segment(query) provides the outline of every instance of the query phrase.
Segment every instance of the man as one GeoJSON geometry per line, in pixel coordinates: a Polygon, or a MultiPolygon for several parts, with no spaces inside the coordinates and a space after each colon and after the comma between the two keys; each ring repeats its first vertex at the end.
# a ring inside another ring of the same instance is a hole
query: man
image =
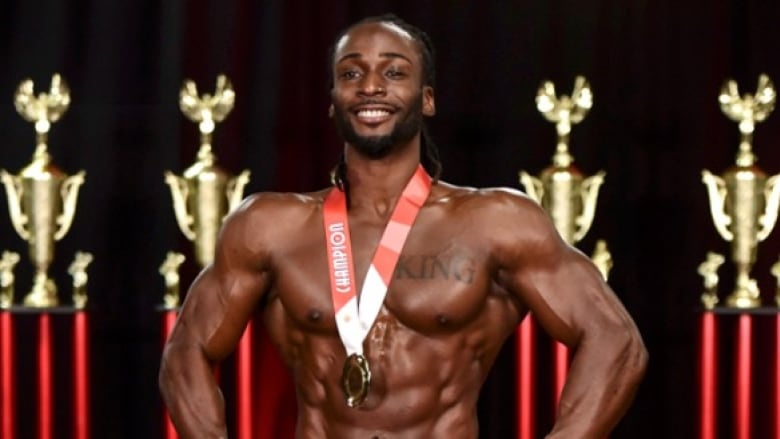
{"type": "Polygon", "coordinates": [[[309,194],[256,194],[226,219],[213,263],[194,281],[163,355],[159,384],[175,425],[183,437],[204,438],[226,437],[223,402],[210,368],[233,350],[248,320],[260,306],[269,332],[294,378],[298,405],[297,438],[475,438],[478,433],[476,404],[480,388],[502,344],[530,310],[552,336],[568,345],[575,353],[551,438],[602,438],[625,411],[644,372],[647,355],[635,325],[590,261],[561,240],[544,211],[521,193],[504,189],[478,190],[450,185],[428,176],[420,162],[438,177],[438,163],[433,146],[422,134],[422,117],[435,114],[432,47],[423,32],[392,16],[366,19],[341,34],[334,47],[331,115],[345,140],[344,156],[334,175],[335,187],[309,194]]]}

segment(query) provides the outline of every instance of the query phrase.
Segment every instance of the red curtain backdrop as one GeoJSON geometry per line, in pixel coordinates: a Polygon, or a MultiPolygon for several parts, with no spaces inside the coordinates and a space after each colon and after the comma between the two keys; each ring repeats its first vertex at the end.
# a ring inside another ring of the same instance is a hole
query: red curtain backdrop
{"type": "MultiPolygon", "coordinates": [[[[392,11],[428,31],[438,50],[437,115],[428,122],[441,151],[445,181],[463,185],[518,187],[518,170],[536,174],[551,162],[555,141],[555,128],[538,114],[534,101],[537,86],[546,78],[554,81],[560,93],[570,93],[576,74],[586,75],[592,86],[595,105],[583,122],[574,128],[570,144],[578,165],[586,174],[607,171],[592,230],[578,246],[590,254],[596,239],[607,239],[615,264],[609,281],[640,327],[651,354],[650,368],[634,404],[611,438],[689,438],[698,435],[699,337],[701,280],[695,270],[708,251],[729,252],[711,224],[701,169],[720,173],[733,163],[738,141],[737,126],[719,112],[717,96],[724,79],[735,78],[743,92],[753,92],[760,72],[780,82],[780,3],[755,0],[625,1],[601,0],[575,6],[559,0],[450,2],[429,0],[312,2],[273,0],[133,0],[124,2],[33,0],[7,0],[0,4],[0,122],[0,168],[16,173],[30,161],[34,145],[34,128],[16,114],[11,99],[19,81],[29,76],[42,92],[54,72],[61,72],[73,91],[71,107],[50,133],[50,151],[56,164],[66,172],[87,171],[72,230],[57,246],[52,272],[64,302],[69,298],[67,267],[78,249],[96,256],[89,268],[88,347],[90,437],[163,438],[164,413],[156,385],[164,318],[155,308],[161,303],[164,283],[157,270],[169,249],[187,254],[181,280],[188,284],[197,273],[190,243],[178,232],[163,171],[180,172],[192,162],[198,146],[197,127],[178,110],[178,92],[184,78],[194,79],[202,91],[212,91],[218,73],[230,76],[237,94],[235,111],[217,129],[213,144],[220,165],[233,174],[248,168],[253,173],[247,191],[313,191],[328,185],[328,172],[342,148],[328,117],[327,49],[339,30],[364,16],[392,11]]],[[[250,365],[255,437],[290,437],[295,411],[294,391],[257,318],[252,332],[250,365]]],[[[479,402],[480,438],[503,438],[516,436],[519,408],[508,384],[516,388],[517,358],[514,339],[508,341],[485,385],[479,402]]],[[[35,325],[22,317],[13,330],[14,352],[23,363],[15,365],[13,381],[17,394],[36,395],[35,325]]],[[[72,347],[72,330],[52,319],[52,396],[56,408],[72,402],[72,364],[60,361],[72,347]]],[[[540,331],[537,342],[535,434],[541,435],[552,426],[550,343],[540,331]]],[[[780,115],[774,114],[757,126],[754,143],[759,165],[769,174],[780,172],[780,115]]],[[[13,232],[4,196],[0,196],[0,250],[12,250],[24,255],[16,270],[18,297],[30,287],[32,276],[25,243],[13,232]]],[[[754,274],[769,305],[776,286],[769,272],[780,247],[777,232],[760,244],[754,274]]],[[[236,388],[241,362],[233,355],[220,369],[233,437],[239,421],[236,388]]],[[[14,425],[20,438],[36,423],[37,408],[33,399],[16,398],[14,425]]],[[[776,401],[752,394],[755,416],[776,416],[776,401]]],[[[718,352],[736,344],[737,331],[718,326],[718,352]]],[[[773,348],[753,350],[753,365],[775,364],[773,348]]],[[[751,334],[757,339],[774,336],[776,327],[756,322],[751,334]]],[[[728,262],[721,270],[722,294],[733,286],[733,269],[728,262]]],[[[718,399],[717,417],[730,417],[734,409],[725,396],[718,399]]],[[[72,418],[54,411],[55,425],[73,426],[72,418]]],[[[719,438],[733,434],[732,423],[719,423],[719,438]]],[[[719,377],[730,374],[735,364],[720,362],[719,377]]],[[[770,389],[772,380],[763,383],[757,370],[753,383],[770,389]]],[[[73,427],[53,433],[66,438],[73,427]]]]}

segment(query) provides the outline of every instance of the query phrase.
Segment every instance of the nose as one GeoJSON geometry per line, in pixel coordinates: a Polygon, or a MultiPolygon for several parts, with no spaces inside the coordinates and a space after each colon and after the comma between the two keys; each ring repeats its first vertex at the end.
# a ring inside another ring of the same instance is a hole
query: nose
{"type": "Polygon", "coordinates": [[[383,95],[386,93],[386,89],[384,79],[381,74],[375,73],[372,72],[364,76],[359,92],[361,95],[368,96],[372,96],[383,95]]]}

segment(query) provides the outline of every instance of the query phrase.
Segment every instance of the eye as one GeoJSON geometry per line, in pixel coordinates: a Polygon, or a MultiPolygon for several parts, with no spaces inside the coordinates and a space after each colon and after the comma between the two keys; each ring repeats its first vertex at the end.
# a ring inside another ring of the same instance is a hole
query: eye
{"type": "Polygon", "coordinates": [[[360,76],[360,72],[356,70],[347,70],[342,72],[337,76],[341,79],[348,80],[356,79],[360,76]]]}
{"type": "Polygon", "coordinates": [[[406,72],[403,71],[395,68],[390,68],[385,74],[388,78],[395,79],[399,79],[403,78],[407,76],[406,72]]]}

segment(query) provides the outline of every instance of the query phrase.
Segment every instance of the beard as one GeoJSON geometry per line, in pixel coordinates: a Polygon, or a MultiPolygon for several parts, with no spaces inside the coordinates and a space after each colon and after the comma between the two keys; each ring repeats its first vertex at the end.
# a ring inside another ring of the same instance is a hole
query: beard
{"type": "Polygon", "coordinates": [[[334,118],[337,130],[340,136],[362,154],[372,159],[382,159],[391,153],[395,146],[409,141],[422,130],[422,92],[412,99],[412,105],[401,120],[395,123],[392,130],[389,134],[377,136],[363,136],[358,134],[349,120],[348,111],[334,103],[334,118]]]}

